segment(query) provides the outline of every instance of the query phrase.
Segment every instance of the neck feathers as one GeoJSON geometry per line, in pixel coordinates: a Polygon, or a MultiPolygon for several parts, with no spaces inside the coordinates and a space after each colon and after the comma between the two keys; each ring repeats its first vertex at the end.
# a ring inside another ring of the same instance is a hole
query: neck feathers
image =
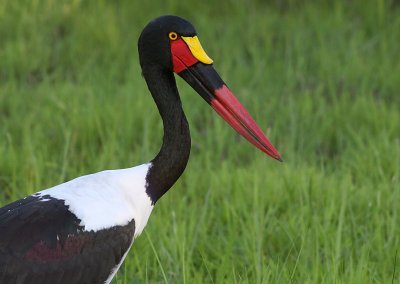
{"type": "Polygon", "coordinates": [[[164,129],[163,144],[158,154],[151,162],[152,165],[146,177],[147,183],[147,192],[151,199],[153,204],[163,195],[167,192],[181,175],[186,167],[189,158],[191,143],[189,126],[182,108],[181,103],[174,76],[172,72],[153,68],[155,69],[144,69],[143,74],[157,106],[163,122],[164,129]]]}

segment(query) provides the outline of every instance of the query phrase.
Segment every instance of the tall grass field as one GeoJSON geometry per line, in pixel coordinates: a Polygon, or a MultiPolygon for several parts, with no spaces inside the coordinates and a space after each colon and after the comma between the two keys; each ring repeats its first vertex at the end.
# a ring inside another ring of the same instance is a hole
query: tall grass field
{"type": "Polygon", "coordinates": [[[257,0],[200,1],[166,0],[160,1],[0,0],[0,206],[35,192],[83,175],[107,169],[126,168],[149,161],[157,154],[162,141],[162,122],[142,76],[138,61],[137,42],[141,29],[152,19],[163,14],[174,14],[186,18],[196,26],[202,44],[221,76],[253,116],[282,155],[284,163],[272,160],[239,136],[181,79],[177,79],[185,111],[191,127],[192,149],[189,164],[180,180],[157,204],[144,232],[135,242],[114,283],[400,283],[400,6],[397,1],[333,1],[257,0]]]}

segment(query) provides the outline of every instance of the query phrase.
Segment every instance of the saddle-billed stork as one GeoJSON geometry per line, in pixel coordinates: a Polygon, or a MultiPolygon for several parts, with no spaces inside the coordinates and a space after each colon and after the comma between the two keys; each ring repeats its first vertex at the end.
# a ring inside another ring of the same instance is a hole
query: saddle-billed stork
{"type": "Polygon", "coordinates": [[[184,115],[173,72],[181,77],[200,94],[207,103],[242,136],[271,157],[280,160],[278,153],[245,109],[234,96],[212,66],[213,61],[209,58],[201,46],[193,26],[187,20],[174,16],[162,16],[150,22],[141,33],[138,43],[138,48],[142,72],[163,121],[164,131],[162,147],[154,159],[147,163],[131,168],[105,171],[80,177],[16,201],[0,209],[0,283],[58,284],[109,283],[125,258],[134,240],[142,231],[157,200],[169,190],[185,169],[189,157],[191,142],[188,123],[184,115]]]}

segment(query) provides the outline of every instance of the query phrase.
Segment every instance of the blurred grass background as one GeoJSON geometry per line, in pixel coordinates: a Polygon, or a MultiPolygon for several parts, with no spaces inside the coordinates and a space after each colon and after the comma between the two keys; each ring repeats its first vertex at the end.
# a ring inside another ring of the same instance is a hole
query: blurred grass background
{"type": "Polygon", "coordinates": [[[200,1],[90,1],[30,0],[12,1],[0,0],[0,205],[78,176],[106,169],[129,167],[152,159],[161,145],[162,133],[161,121],[140,73],[136,43],[142,28],[153,18],[165,14],[175,14],[186,18],[196,26],[204,48],[215,62],[216,69],[266,132],[283,157],[284,164],[273,161],[239,137],[182,81],[178,80],[183,102],[191,127],[193,149],[186,172],[174,187],[157,205],[142,236],[137,239],[115,283],[399,283],[400,205],[400,40],[400,6],[397,1],[297,1],[293,0],[204,2],[200,1]]]}

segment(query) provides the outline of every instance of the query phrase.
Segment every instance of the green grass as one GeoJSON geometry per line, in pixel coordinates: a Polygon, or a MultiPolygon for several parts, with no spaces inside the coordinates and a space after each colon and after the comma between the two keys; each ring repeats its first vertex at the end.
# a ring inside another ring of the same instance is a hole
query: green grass
{"type": "Polygon", "coordinates": [[[400,8],[396,1],[317,1],[270,1],[228,1],[218,4],[207,4],[200,1],[57,1],[0,1],[0,204],[4,205],[13,200],[81,175],[102,170],[127,167],[153,159],[161,144],[162,126],[157,111],[140,75],[136,43],[141,30],[150,19],[163,14],[175,14],[185,17],[195,24],[205,50],[214,59],[216,68],[237,96],[253,115],[283,156],[284,164],[268,158],[237,135],[182,81],[178,80],[183,102],[191,127],[193,144],[190,162],[184,174],[174,187],[157,205],[142,236],[138,238],[114,283],[400,283],[400,56],[400,8]]]}

